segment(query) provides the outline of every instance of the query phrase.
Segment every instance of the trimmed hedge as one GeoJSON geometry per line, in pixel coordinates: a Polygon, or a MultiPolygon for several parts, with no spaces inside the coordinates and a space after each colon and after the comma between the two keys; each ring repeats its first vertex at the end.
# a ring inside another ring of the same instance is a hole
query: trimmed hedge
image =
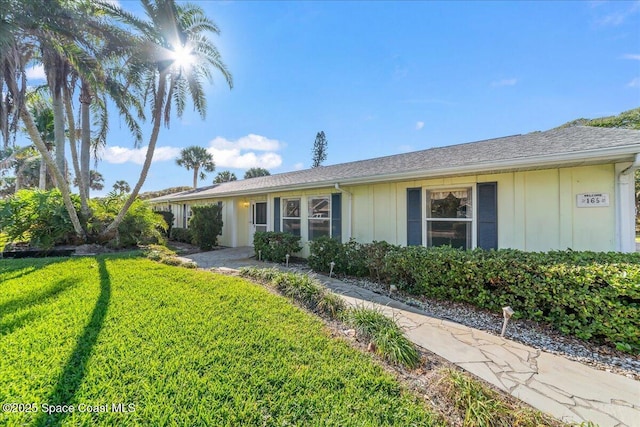
{"type": "Polygon", "coordinates": [[[191,244],[193,240],[192,234],[190,229],[182,228],[178,228],[176,227],[171,229],[170,236],[170,240],[187,243],[191,244]]]}
{"type": "Polygon", "coordinates": [[[289,233],[279,232],[255,232],[253,242],[256,259],[261,256],[262,260],[277,262],[285,262],[287,253],[292,256],[301,250],[300,237],[289,233]]]}
{"type": "MultiPolygon", "coordinates": [[[[388,245],[384,255],[369,250],[369,263],[374,262],[380,267],[376,270],[370,269],[368,276],[386,283],[392,283],[408,293],[432,298],[469,303],[498,313],[503,306],[509,305],[517,312],[513,317],[548,322],[559,331],[582,339],[611,345],[628,352],[640,353],[640,254],[604,253],[567,251],[554,251],[546,253],[536,253],[513,250],[486,251],[479,249],[466,251],[450,248],[399,247],[388,245]]],[[[321,258],[316,252],[312,244],[312,257],[321,258]]],[[[367,245],[361,245],[360,251],[364,251],[367,245]]]]}

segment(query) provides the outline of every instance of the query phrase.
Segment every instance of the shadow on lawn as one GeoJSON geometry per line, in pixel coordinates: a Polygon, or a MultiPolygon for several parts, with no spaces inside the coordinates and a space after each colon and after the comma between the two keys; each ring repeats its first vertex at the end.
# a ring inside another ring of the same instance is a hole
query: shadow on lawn
{"type": "MultiPolygon", "coordinates": [[[[78,339],[76,345],[59,378],[55,390],[51,393],[47,402],[50,405],[67,405],[82,402],[74,402],[75,395],[85,376],[86,366],[103,325],[110,301],[111,295],[111,282],[104,258],[100,257],[96,259],[99,265],[100,289],[100,295],[94,307],[91,317],[82,334],[78,339]]],[[[67,414],[61,413],[48,414],[41,412],[33,425],[40,426],[60,426],[67,414]]]]}
{"type": "Polygon", "coordinates": [[[32,313],[26,313],[22,315],[10,322],[4,323],[3,321],[5,317],[17,311],[29,308],[33,308],[39,305],[45,304],[67,289],[75,285],[78,282],[68,279],[58,281],[57,283],[45,291],[32,295],[27,298],[21,298],[9,301],[0,305],[0,336],[8,334],[20,327],[29,321],[38,317],[32,313]]]}

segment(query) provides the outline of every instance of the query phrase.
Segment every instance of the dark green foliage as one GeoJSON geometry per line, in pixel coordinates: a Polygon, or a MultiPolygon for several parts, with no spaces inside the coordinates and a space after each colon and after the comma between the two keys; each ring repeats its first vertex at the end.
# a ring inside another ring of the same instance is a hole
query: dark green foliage
{"type": "Polygon", "coordinates": [[[191,230],[189,229],[175,227],[171,229],[170,236],[170,240],[192,244],[193,240],[191,230]]]}
{"type": "Polygon", "coordinates": [[[210,250],[217,245],[217,237],[222,233],[223,221],[222,222],[221,207],[217,204],[212,204],[201,206],[193,206],[192,209],[193,214],[189,222],[189,227],[191,231],[193,239],[193,243],[203,250],[210,250]]]}
{"type": "MultiPolygon", "coordinates": [[[[101,242],[113,248],[123,248],[156,243],[164,243],[163,233],[166,229],[166,225],[163,219],[154,212],[146,202],[136,199],[128,210],[114,235],[108,236],[108,240],[101,242]]],[[[92,200],[90,204],[93,214],[87,224],[88,235],[93,238],[98,238],[107,226],[113,221],[125,202],[127,196],[113,191],[103,198],[92,200]]]]}
{"type": "Polygon", "coordinates": [[[254,167],[249,169],[245,172],[244,179],[248,179],[265,176],[270,176],[270,172],[266,169],[259,167],[254,167]]]}
{"type": "Polygon", "coordinates": [[[285,262],[287,253],[292,256],[301,250],[300,237],[289,233],[279,232],[255,232],[253,241],[255,254],[257,259],[261,255],[262,260],[277,262],[285,262]]]}
{"type": "Polygon", "coordinates": [[[167,237],[171,235],[171,231],[173,227],[173,222],[175,217],[173,213],[170,211],[156,211],[157,214],[162,216],[164,220],[167,225],[165,236],[167,236],[167,237]]]}
{"type": "Polygon", "coordinates": [[[510,305],[516,312],[516,317],[548,322],[562,332],[583,339],[611,345],[626,350],[640,352],[640,254],[605,253],[562,251],[535,253],[512,250],[485,251],[478,249],[471,251],[462,251],[446,247],[436,248],[409,247],[389,252],[387,256],[386,271],[392,282],[408,292],[434,298],[470,303],[497,312],[503,306],[510,305]]]}
{"type": "MultiPolygon", "coordinates": [[[[12,243],[27,242],[32,246],[47,249],[57,245],[71,242],[75,233],[62,199],[60,191],[56,189],[47,191],[31,190],[22,190],[0,201],[0,231],[5,234],[8,241],[12,243]]],[[[73,200],[78,210],[80,204],[78,198],[74,196],[73,200]]]]}
{"type": "Polygon", "coordinates": [[[384,273],[385,257],[387,253],[397,247],[385,242],[374,242],[366,244],[360,244],[353,239],[342,245],[338,240],[327,237],[322,237],[310,242],[310,254],[308,261],[310,267],[317,271],[330,272],[330,263],[335,262],[333,272],[339,274],[344,274],[361,277],[368,275],[374,279],[381,280],[384,273]]]}
{"type": "Polygon", "coordinates": [[[327,157],[327,150],[328,142],[325,135],[324,131],[322,131],[317,133],[316,138],[314,142],[312,161],[312,168],[320,167],[322,163],[327,157]]]}

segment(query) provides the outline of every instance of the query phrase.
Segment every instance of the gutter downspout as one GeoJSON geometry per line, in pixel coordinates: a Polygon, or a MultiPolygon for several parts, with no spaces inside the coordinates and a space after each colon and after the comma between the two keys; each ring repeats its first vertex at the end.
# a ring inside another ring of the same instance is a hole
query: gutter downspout
{"type": "Polygon", "coordinates": [[[347,234],[349,241],[352,237],[352,193],[340,187],[340,183],[335,183],[334,188],[341,192],[346,194],[348,198],[347,205],[347,214],[348,218],[347,225],[347,234]]]}
{"type": "Polygon", "coordinates": [[[635,199],[634,174],[635,170],[640,167],[640,153],[637,153],[633,162],[631,165],[618,172],[616,186],[617,196],[616,211],[617,227],[616,231],[617,249],[622,252],[635,252],[636,248],[635,241],[635,199]]]}

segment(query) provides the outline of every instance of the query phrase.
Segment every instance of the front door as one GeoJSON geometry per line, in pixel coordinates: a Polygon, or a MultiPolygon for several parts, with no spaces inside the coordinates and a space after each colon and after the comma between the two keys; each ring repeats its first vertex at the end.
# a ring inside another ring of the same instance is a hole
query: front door
{"type": "Polygon", "coordinates": [[[249,238],[249,243],[252,247],[253,243],[253,236],[256,231],[260,232],[267,231],[267,202],[251,202],[251,220],[249,238]]]}

